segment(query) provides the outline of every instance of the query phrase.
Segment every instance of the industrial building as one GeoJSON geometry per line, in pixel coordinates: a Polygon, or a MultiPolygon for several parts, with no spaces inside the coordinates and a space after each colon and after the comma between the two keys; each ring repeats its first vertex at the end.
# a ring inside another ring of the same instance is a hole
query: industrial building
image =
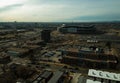
{"type": "Polygon", "coordinates": [[[50,81],[47,82],[50,83],[63,83],[61,77],[62,79],[62,77],[64,73],[60,71],[56,71],[53,76],[50,80],[50,81]]]}
{"type": "Polygon", "coordinates": [[[29,50],[29,54],[31,54],[36,52],[40,50],[41,50],[41,46],[37,45],[27,45],[22,47],[24,48],[22,49],[28,49],[29,50]]]}
{"type": "Polygon", "coordinates": [[[45,83],[49,83],[48,82],[51,78],[53,76],[53,72],[49,71],[44,71],[42,75],[39,76],[44,79],[45,79],[45,83]]]}
{"type": "Polygon", "coordinates": [[[65,51],[61,54],[63,54],[63,59],[61,61],[62,63],[66,63],[67,64],[81,66],[91,68],[97,68],[110,69],[108,68],[112,69],[115,69],[118,63],[117,57],[113,55],[109,55],[102,53],[98,53],[92,52],[94,53],[87,52],[89,53],[85,52],[82,52],[78,50],[74,49],[74,50],[69,51],[71,50],[65,51]]]}
{"type": "Polygon", "coordinates": [[[10,55],[9,57],[6,53],[2,52],[1,54],[0,52],[0,63],[2,64],[10,62],[10,55]]]}
{"type": "Polygon", "coordinates": [[[44,71],[37,76],[32,82],[33,83],[48,83],[48,82],[51,78],[53,76],[53,72],[51,71],[45,71],[47,70],[44,71]]]}
{"type": "Polygon", "coordinates": [[[26,41],[26,44],[29,45],[41,45],[45,43],[43,41],[39,39],[40,40],[31,39],[33,40],[26,41]]]}
{"type": "Polygon", "coordinates": [[[14,47],[12,48],[8,48],[7,51],[8,49],[7,53],[9,56],[16,57],[24,57],[28,55],[29,51],[29,49],[25,48],[18,48],[14,47]]]}

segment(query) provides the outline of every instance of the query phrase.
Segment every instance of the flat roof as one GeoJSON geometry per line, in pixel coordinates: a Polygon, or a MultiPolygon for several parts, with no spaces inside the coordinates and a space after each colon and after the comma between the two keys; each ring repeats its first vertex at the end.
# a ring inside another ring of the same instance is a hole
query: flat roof
{"type": "Polygon", "coordinates": [[[63,74],[64,73],[60,71],[56,71],[54,75],[50,80],[48,83],[57,83],[57,82],[63,74]]]}
{"type": "Polygon", "coordinates": [[[53,73],[50,71],[46,71],[39,77],[47,78],[53,73]]]}
{"type": "Polygon", "coordinates": [[[0,54],[0,58],[3,57],[9,56],[5,53],[3,52],[2,52],[0,54]]]}
{"type": "Polygon", "coordinates": [[[87,79],[86,83],[102,83],[99,81],[95,81],[88,79],[87,79]]]}
{"type": "Polygon", "coordinates": [[[87,47],[83,47],[79,50],[82,51],[88,51],[92,52],[94,51],[87,47]]]}
{"type": "Polygon", "coordinates": [[[32,49],[36,49],[40,47],[39,45],[27,45],[23,47],[26,47],[24,48],[32,49]]]}
{"type": "Polygon", "coordinates": [[[66,51],[75,52],[77,52],[78,54],[79,50],[74,48],[70,48],[66,51]]]}
{"type": "Polygon", "coordinates": [[[70,56],[66,56],[64,57],[69,58],[79,60],[84,60],[94,62],[101,62],[99,63],[104,62],[102,63],[107,62],[117,63],[117,61],[115,60],[102,60],[94,59],[84,58],[74,57],[70,56]]]}
{"type": "Polygon", "coordinates": [[[30,51],[26,48],[19,48],[13,47],[15,48],[8,48],[8,51],[13,51],[21,53],[27,52],[30,51]]]}
{"type": "Polygon", "coordinates": [[[30,43],[34,44],[37,43],[42,42],[42,40],[38,40],[30,41],[30,40],[25,42],[30,43]]]}
{"type": "Polygon", "coordinates": [[[119,81],[120,81],[120,73],[115,73],[104,71],[92,69],[89,69],[88,74],[88,76],[96,77],[110,80],[119,81]]]}

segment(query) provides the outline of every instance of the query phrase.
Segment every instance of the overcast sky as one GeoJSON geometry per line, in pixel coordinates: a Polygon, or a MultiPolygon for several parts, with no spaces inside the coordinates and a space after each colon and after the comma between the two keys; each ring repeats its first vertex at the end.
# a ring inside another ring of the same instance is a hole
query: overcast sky
{"type": "Polygon", "coordinates": [[[7,21],[15,21],[22,22],[20,21],[29,22],[63,22],[61,21],[68,22],[73,22],[71,21],[77,22],[102,21],[120,21],[120,0],[0,0],[0,22],[7,21]]]}

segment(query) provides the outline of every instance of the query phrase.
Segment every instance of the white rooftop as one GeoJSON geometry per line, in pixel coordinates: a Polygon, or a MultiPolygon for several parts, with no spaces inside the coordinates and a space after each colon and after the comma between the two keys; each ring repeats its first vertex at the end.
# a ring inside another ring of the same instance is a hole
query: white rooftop
{"type": "Polygon", "coordinates": [[[87,79],[86,83],[102,83],[99,81],[95,81],[88,79],[87,79]]]}
{"type": "Polygon", "coordinates": [[[114,73],[103,71],[91,69],[89,69],[88,76],[91,76],[105,79],[111,80],[120,81],[120,72],[119,74],[115,73],[114,73]]]}

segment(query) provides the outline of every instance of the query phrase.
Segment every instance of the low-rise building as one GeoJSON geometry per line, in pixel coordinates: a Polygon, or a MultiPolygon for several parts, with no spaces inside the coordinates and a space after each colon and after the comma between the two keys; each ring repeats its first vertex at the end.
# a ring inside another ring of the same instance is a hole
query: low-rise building
{"type": "Polygon", "coordinates": [[[8,50],[7,53],[9,55],[15,57],[24,57],[28,55],[29,51],[27,48],[20,48],[15,47],[11,48],[6,49],[8,50]]]}
{"type": "Polygon", "coordinates": [[[36,79],[35,77],[33,81],[30,82],[35,83],[48,83],[48,82],[51,78],[53,76],[53,72],[49,71],[45,71],[41,72],[38,76],[37,74],[36,79]]]}
{"type": "Polygon", "coordinates": [[[2,63],[2,64],[10,62],[10,55],[9,57],[6,53],[2,52],[1,54],[0,52],[0,63],[2,63]]]}
{"type": "Polygon", "coordinates": [[[63,83],[61,77],[62,79],[62,77],[64,73],[60,71],[56,71],[53,75],[53,76],[50,80],[50,81],[47,82],[49,83],[63,83]]]}

